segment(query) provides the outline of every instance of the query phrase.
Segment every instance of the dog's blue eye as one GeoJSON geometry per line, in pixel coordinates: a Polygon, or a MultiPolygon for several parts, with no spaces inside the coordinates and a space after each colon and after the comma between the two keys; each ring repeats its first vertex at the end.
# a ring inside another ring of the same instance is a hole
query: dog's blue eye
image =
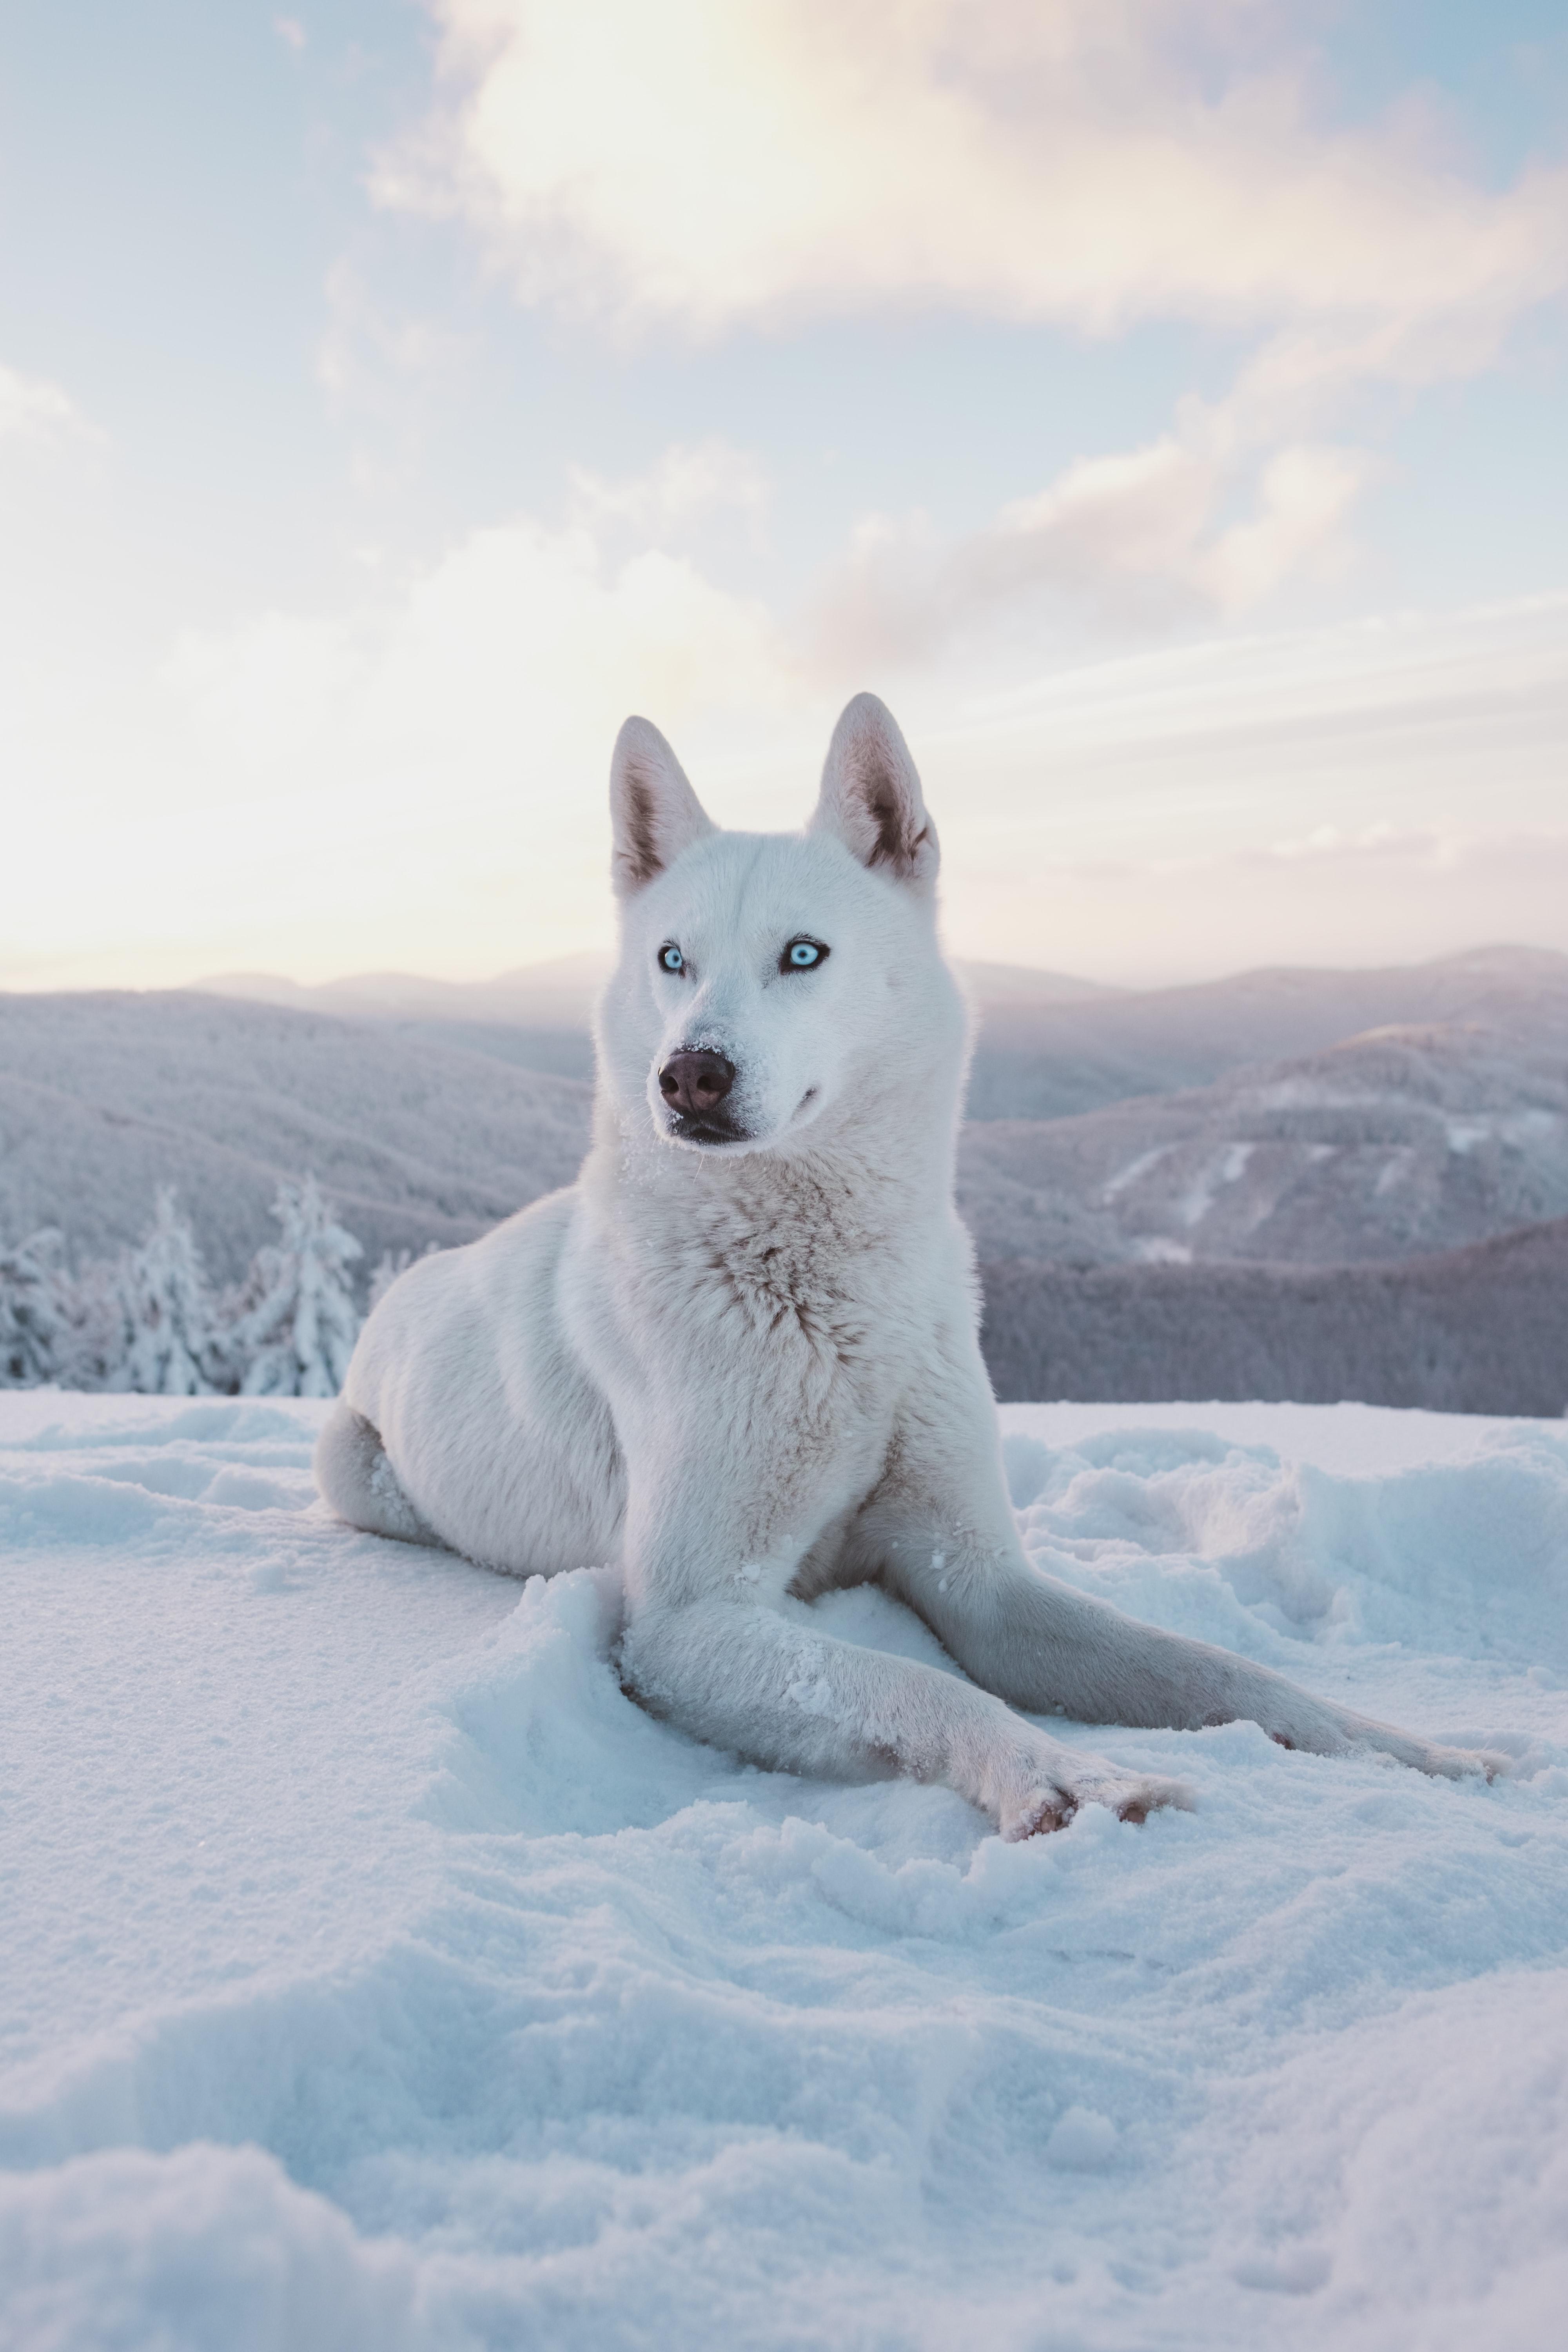
{"type": "Polygon", "coordinates": [[[781,972],[807,970],[819,965],[826,961],[830,950],[822,943],[805,939],[797,939],[787,945],[780,958],[781,972]]]}
{"type": "Polygon", "coordinates": [[[684,969],[684,957],[679,948],[673,943],[668,943],[659,950],[658,961],[663,970],[671,973],[680,973],[684,969]]]}

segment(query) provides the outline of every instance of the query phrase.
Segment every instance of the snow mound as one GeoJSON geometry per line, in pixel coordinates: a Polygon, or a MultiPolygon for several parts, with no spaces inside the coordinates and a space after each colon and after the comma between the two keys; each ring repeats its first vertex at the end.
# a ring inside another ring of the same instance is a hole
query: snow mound
{"type": "MultiPolygon", "coordinates": [[[[1436,1784],[1377,1760],[1288,1755],[1247,1724],[1194,1736],[1051,1727],[1196,1788],[1199,1810],[1133,1827],[1091,1807],[1058,1836],[1005,1847],[952,1792],[894,1780],[847,1789],[755,1771],[643,1716],[615,1675],[620,1591],[605,1569],[520,1587],[448,1556],[349,1533],[311,1500],[310,1402],[0,1398],[0,1506],[8,1640],[0,1963],[0,2334],[21,2344],[283,2352],[500,2347],[1554,2347],[1568,2267],[1568,1428],[1334,1408],[1011,1408],[1004,1414],[1015,1500],[1040,1565],[1156,1620],[1240,1648],[1354,1706],[1513,1754],[1509,1782],[1436,1784]]],[[[834,1632],[947,1664],[922,1625],[868,1590],[819,1603],[834,1632]]]]}

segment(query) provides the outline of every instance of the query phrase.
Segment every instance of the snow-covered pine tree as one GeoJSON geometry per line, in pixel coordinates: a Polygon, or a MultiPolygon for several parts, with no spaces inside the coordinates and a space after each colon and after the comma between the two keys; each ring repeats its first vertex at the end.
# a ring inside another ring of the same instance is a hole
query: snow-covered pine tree
{"type": "Polygon", "coordinates": [[[123,1370],[132,1336],[124,1289],[126,1264],[124,1256],[118,1262],[101,1259],[87,1261],[62,1293],[67,1326],[58,1345],[58,1381],[62,1387],[87,1391],[122,1390],[128,1385],[123,1370]]]}
{"type": "Polygon", "coordinates": [[[45,1228],[10,1248],[0,1244],[0,1387],[30,1387],[45,1384],[59,1376],[61,1353],[68,1328],[66,1278],[61,1268],[61,1236],[54,1228],[45,1228]]]}
{"type": "Polygon", "coordinates": [[[363,1254],[359,1242],[335,1221],[313,1175],[281,1185],[272,1213],[282,1227],[281,1241],[258,1252],[226,1339],[231,1361],[238,1371],[241,1392],[250,1395],[331,1396],[341,1388],[360,1325],[346,1267],[363,1254]]]}
{"type": "Polygon", "coordinates": [[[116,1286],[121,1308],[123,1338],[117,1360],[106,1368],[105,1386],[149,1394],[188,1395],[209,1393],[221,1383],[216,1316],[193,1230],[175,1207],[173,1186],[157,1192],[154,1224],[142,1247],[122,1259],[116,1286]]]}
{"type": "MultiPolygon", "coordinates": [[[[387,1292],[415,1261],[415,1252],[407,1245],[395,1252],[389,1245],[383,1253],[371,1275],[368,1288],[367,1315],[376,1307],[387,1292]]],[[[439,1253],[442,1244],[432,1239],[426,1244],[422,1255],[426,1256],[439,1253]]]]}
{"type": "Polygon", "coordinates": [[[389,1246],[384,1250],[371,1275],[367,1301],[367,1314],[374,1309],[382,1298],[411,1263],[412,1250],[406,1246],[395,1252],[389,1246]]]}

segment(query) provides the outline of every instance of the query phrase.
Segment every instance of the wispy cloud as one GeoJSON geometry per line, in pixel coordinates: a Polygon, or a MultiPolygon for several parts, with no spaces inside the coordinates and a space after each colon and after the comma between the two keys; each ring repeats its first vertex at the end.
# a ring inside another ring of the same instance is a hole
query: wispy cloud
{"type": "Polygon", "coordinates": [[[316,352],[316,374],[324,390],[340,406],[372,407],[386,403],[385,385],[450,375],[471,355],[468,345],[448,327],[379,299],[350,261],[339,259],[327,273],[324,289],[326,321],[316,352]]]}
{"type": "Polygon", "coordinates": [[[0,440],[54,437],[63,434],[94,436],[94,430],[73,400],[58,385],[0,364],[0,440]]]}
{"type": "Polygon", "coordinates": [[[771,494],[767,474],[754,455],[713,437],[701,443],[677,445],[666,450],[652,467],[639,476],[612,479],[576,465],[568,469],[574,510],[594,530],[616,527],[641,535],[647,543],[662,546],[697,522],[719,513],[741,518],[755,537],[768,510],[771,494]]]}
{"type": "Polygon", "coordinates": [[[1185,427],[1131,451],[1078,460],[1037,495],[1010,503],[983,530],[941,544],[921,521],[871,519],[860,525],[844,559],[833,567],[815,600],[807,628],[817,663],[835,674],[870,663],[901,665],[943,651],[1012,608],[1027,610],[1046,595],[1071,607],[1074,616],[1133,628],[1245,616],[1297,572],[1342,563],[1347,552],[1343,526],[1373,464],[1363,452],[1298,442],[1268,452],[1221,450],[1205,419],[1185,427]],[[1239,520],[1223,520],[1238,486],[1251,499],[1239,520]]]}
{"type": "Polygon", "coordinates": [[[999,888],[992,901],[989,925],[955,928],[956,944],[982,955],[1001,930],[1021,960],[1123,982],[1153,986],[1216,976],[1213,941],[1224,938],[1224,968],[1378,965],[1416,961],[1490,943],[1568,948],[1560,910],[1568,896],[1568,833],[1403,833],[1373,827],[1361,839],[1340,835],[1288,855],[1257,848],[1180,859],[1047,865],[1012,904],[999,888]]]}

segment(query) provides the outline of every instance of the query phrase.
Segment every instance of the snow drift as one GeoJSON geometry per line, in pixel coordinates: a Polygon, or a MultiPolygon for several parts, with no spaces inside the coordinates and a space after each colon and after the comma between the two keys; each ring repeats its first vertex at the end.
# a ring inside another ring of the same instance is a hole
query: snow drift
{"type": "MultiPolygon", "coordinates": [[[[1200,1810],[1133,1828],[1089,1808],[1060,1835],[1005,1848],[952,1791],[896,1781],[847,1789],[746,1769],[642,1716],[616,1680],[616,1584],[602,1570],[519,1587],[445,1555],[352,1535],[310,1507],[311,1402],[61,1397],[0,1397],[0,1511],[10,1666],[3,1770],[6,1936],[0,1948],[0,2333],[19,2343],[275,2352],[458,2347],[1555,2347],[1568,2271],[1568,1428],[1332,1408],[1008,1409],[1008,1472],[1028,1547],[1043,1565],[1161,1622],[1229,1643],[1355,1706],[1514,1754],[1516,1777],[1489,1788],[1432,1783],[1376,1760],[1289,1756],[1245,1724],[1195,1736],[1050,1728],[1196,1785],[1200,1810]]],[[[837,1632],[945,1662],[917,1622],[869,1591],[820,1603],[837,1632]]]]}

